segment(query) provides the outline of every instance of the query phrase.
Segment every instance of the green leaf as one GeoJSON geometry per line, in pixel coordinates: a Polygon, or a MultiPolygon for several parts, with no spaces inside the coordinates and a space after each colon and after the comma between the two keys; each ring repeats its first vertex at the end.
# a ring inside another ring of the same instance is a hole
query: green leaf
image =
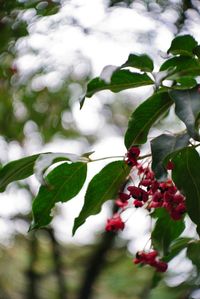
{"type": "Polygon", "coordinates": [[[87,163],[76,162],[78,163],[70,163],[72,164],[65,163],[61,164],[48,174],[47,179],[48,185],[40,187],[37,197],[34,199],[32,207],[33,217],[33,222],[29,230],[41,228],[49,224],[52,219],[51,212],[56,203],[61,202],[67,202],[79,193],[85,181],[87,172],[87,163]]]}
{"type": "Polygon", "coordinates": [[[134,73],[127,70],[117,70],[112,74],[111,78],[110,83],[106,83],[105,81],[98,77],[92,80],[88,83],[86,97],[92,97],[93,94],[99,91],[108,89],[112,91],[113,92],[117,92],[128,89],[147,85],[150,85],[154,83],[150,77],[146,74],[144,74],[134,73]]]}
{"type": "Polygon", "coordinates": [[[197,226],[197,231],[200,236],[200,177],[199,173],[200,165],[200,158],[198,153],[195,149],[191,147],[187,147],[187,148],[180,150],[172,159],[175,166],[172,172],[172,176],[173,180],[178,188],[186,197],[186,205],[188,214],[191,219],[197,226]]]}
{"type": "Polygon", "coordinates": [[[193,239],[188,237],[181,237],[173,241],[169,249],[169,254],[163,258],[163,261],[168,262],[178,255],[183,249],[187,248],[189,244],[190,244],[193,239]]]}
{"type": "Polygon", "coordinates": [[[179,56],[177,57],[173,57],[167,60],[161,65],[160,70],[161,71],[163,71],[169,69],[175,68],[175,71],[178,72],[188,70],[195,68],[200,65],[199,61],[193,57],[185,56],[179,56]]]}
{"type": "Polygon", "coordinates": [[[73,231],[73,235],[78,228],[84,223],[89,216],[94,215],[100,212],[102,204],[106,201],[115,198],[131,169],[122,161],[115,161],[105,166],[97,175],[95,175],[89,184],[86,192],[84,205],[79,215],[75,220],[73,231]]]}
{"type": "Polygon", "coordinates": [[[183,36],[178,36],[172,40],[171,46],[170,47],[167,52],[175,55],[179,55],[193,56],[193,52],[194,48],[198,45],[197,41],[190,35],[181,35],[183,36]]]}
{"type": "Polygon", "coordinates": [[[185,228],[185,224],[184,224],[183,220],[174,221],[170,216],[167,211],[163,210],[162,216],[157,219],[154,229],[151,235],[153,246],[156,249],[164,255],[167,255],[169,252],[169,247],[173,240],[174,240],[182,233],[185,228]]]}
{"type": "Polygon", "coordinates": [[[43,153],[45,154],[40,154],[35,163],[34,167],[34,171],[36,176],[38,180],[41,184],[45,184],[45,180],[43,177],[44,173],[52,164],[63,161],[80,162],[87,162],[90,160],[86,157],[78,156],[78,155],[70,153],[43,153]]]}
{"type": "Polygon", "coordinates": [[[145,54],[140,55],[130,54],[127,61],[121,66],[121,68],[128,67],[132,67],[140,69],[142,71],[150,72],[153,71],[154,67],[152,59],[147,55],[145,54]]]}
{"type": "Polygon", "coordinates": [[[175,80],[179,83],[175,87],[173,84],[173,88],[179,89],[183,88],[186,89],[187,87],[190,88],[194,87],[196,84],[195,77],[200,75],[200,61],[197,59],[193,57],[185,56],[177,56],[179,57],[174,57],[164,62],[161,67],[160,70],[161,71],[171,70],[167,76],[166,75],[166,79],[171,80],[175,80]]]}
{"type": "Polygon", "coordinates": [[[193,53],[199,58],[200,58],[200,45],[199,45],[193,49],[193,53]]]}
{"type": "Polygon", "coordinates": [[[24,179],[32,175],[34,171],[34,164],[37,159],[39,155],[39,154],[35,155],[34,155],[17,160],[11,162],[7,164],[2,168],[0,170],[0,192],[3,192],[9,183],[20,180],[24,179]]]}
{"type": "Polygon", "coordinates": [[[200,141],[200,138],[198,130],[199,125],[200,109],[200,93],[199,93],[197,88],[193,88],[195,89],[182,91],[176,90],[170,91],[169,93],[175,103],[175,112],[177,115],[185,124],[189,135],[196,140],[200,141]]]}
{"type": "Polygon", "coordinates": [[[200,272],[200,253],[199,255],[200,249],[200,242],[198,241],[194,242],[192,242],[188,245],[187,252],[187,256],[197,268],[198,272],[200,272]]]}
{"type": "Polygon", "coordinates": [[[152,162],[152,170],[154,171],[156,178],[163,181],[167,178],[167,171],[163,164],[164,161],[167,156],[175,151],[187,146],[189,142],[190,136],[186,133],[182,133],[184,134],[175,135],[175,136],[167,134],[163,134],[155,138],[151,141],[152,162]]]}
{"type": "Polygon", "coordinates": [[[127,149],[133,145],[137,145],[145,143],[147,140],[148,133],[153,124],[163,115],[172,104],[173,102],[171,98],[169,96],[167,92],[162,92],[164,93],[157,93],[154,94],[139,106],[133,113],[130,119],[128,124],[128,128],[125,135],[125,145],[127,149]]]}
{"type": "Polygon", "coordinates": [[[194,88],[197,84],[197,81],[192,77],[186,76],[184,77],[183,77],[176,79],[176,85],[173,86],[173,89],[177,89],[181,90],[190,89],[194,88]]]}

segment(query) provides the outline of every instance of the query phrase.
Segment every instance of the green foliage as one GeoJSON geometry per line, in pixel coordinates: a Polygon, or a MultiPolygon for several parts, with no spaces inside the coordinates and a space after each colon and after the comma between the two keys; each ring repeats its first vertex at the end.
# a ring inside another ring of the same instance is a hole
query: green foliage
{"type": "Polygon", "coordinates": [[[113,92],[117,92],[128,89],[153,84],[153,82],[151,78],[146,74],[140,74],[131,72],[128,70],[120,70],[116,69],[113,73],[107,82],[99,77],[96,78],[92,80],[88,83],[86,95],[81,99],[81,108],[84,102],[85,98],[86,97],[92,97],[93,94],[97,92],[104,90],[109,90],[113,92]]]}
{"type": "Polygon", "coordinates": [[[174,152],[187,146],[189,142],[190,137],[187,133],[183,133],[175,136],[167,134],[163,134],[153,139],[152,139],[151,143],[152,161],[152,170],[154,171],[156,178],[160,180],[160,181],[164,181],[167,177],[167,172],[166,168],[164,164],[165,158],[170,154],[174,152]]]}
{"type": "Polygon", "coordinates": [[[171,243],[177,238],[178,238],[185,228],[185,225],[183,221],[184,220],[174,221],[165,210],[162,210],[157,220],[153,231],[151,235],[153,247],[158,250],[164,256],[169,254],[169,248],[171,243]]]}
{"type": "Polygon", "coordinates": [[[149,131],[154,123],[169,109],[173,102],[168,93],[164,92],[162,93],[155,93],[138,107],[133,113],[130,119],[128,124],[128,128],[125,135],[125,145],[127,149],[133,145],[137,145],[142,144],[146,142],[149,131]]]}
{"type": "Polygon", "coordinates": [[[24,179],[30,176],[34,173],[34,165],[39,155],[39,154],[31,156],[13,161],[7,164],[1,169],[0,170],[0,192],[3,192],[9,183],[20,180],[24,179]]]}
{"type": "Polygon", "coordinates": [[[30,229],[34,229],[43,227],[50,223],[52,218],[51,213],[52,209],[57,202],[67,202],[78,194],[82,187],[85,181],[87,172],[87,164],[79,162],[70,164],[64,163],[57,167],[52,171],[49,174],[46,179],[48,185],[41,186],[37,196],[36,197],[33,202],[32,210],[33,214],[33,222],[30,229]]]}
{"type": "Polygon", "coordinates": [[[179,238],[174,240],[171,244],[169,248],[169,253],[164,259],[164,261],[168,262],[178,255],[183,249],[187,248],[190,243],[193,239],[188,237],[181,237],[179,238]]]}
{"type": "Polygon", "coordinates": [[[200,164],[200,158],[198,152],[192,147],[188,147],[181,150],[173,157],[172,161],[174,162],[175,166],[172,172],[172,177],[175,183],[179,189],[185,194],[186,198],[187,212],[191,219],[197,226],[197,231],[200,236],[200,216],[199,218],[200,212],[200,178],[199,174],[200,164]]]}
{"type": "Polygon", "coordinates": [[[188,244],[187,251],[187,256],[192,262],[196,267],[199,273],[200,269],[200,257],[199,253],[200,249],[200,245],[199,241],[195,241],[197,242],[191,242],[188,244]]]}
{"type": "Polygon", "coordinates": [[[73,235],[78,227],[82,225],[89,216],[94,215],[100,212],[102,204],[106,201],[110,199],[115,199],[127,176],[130,171],[129,167],[125,165],[123,161],[116,161],[107,165],[96,175],[93,178],[89,184],[85,196],[85,200],[84,205],[79,215],[75,220],[73,231],[73,235]]]}
{"type": "Polygon", "coordinates": [[[152,72],[154,68],[153,62],[151,58],[148,55],[144,54],[140,55],[130,54],[127,60],[121,67],[121,68],[128,67],[132,67],[140,69],[141,71],[148,72],[152,72]]]}
{"type": "Polygon", "coordinates": [[[178,36],[174,39],[173,40],[169,49],[168,48],[168,53],[173,53],[171,54],[178,55],[193,56],[193,52],[196,47],[198,44],[194,38],[192,36],[188,35],[181,35],[183,36],[178,36]]]}
{"type": "Polygon", "coordinates": [[[182,91],[178,91],[178,90],[170,92],[170,95],[173,99],[175,103],[175,111],[177,115],[185,124],[189,135],[194,139],[199,141],[200,139],[199,133],[198,130],[199,125],[200,109],[200,94],[197,88],[195,88],[191,90],[182,91]]]}
{"type": "MultiPolygon", "coordinates": [[[[34,171],[37,178],[41,184],[45,184],[45,180],[43,177],[45,172],[49,167],[55,163],[63,161],[80,162],[88,162],[89,160],[90,159],[85,156],[82,156],[82,157],[75,154],[67,153],[43,153],[45,154],[40,154],[35,162],[34,167],[34,171]]],[[[88,155],[87,152],[86,155],[88,155]]]]}

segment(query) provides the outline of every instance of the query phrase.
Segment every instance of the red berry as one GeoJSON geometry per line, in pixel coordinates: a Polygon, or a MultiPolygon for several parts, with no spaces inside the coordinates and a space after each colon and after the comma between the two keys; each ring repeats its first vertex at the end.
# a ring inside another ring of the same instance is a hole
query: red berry
{"type": "Polygon", "coordinates": [[[130,193],[133,198],[137,198],[137,199],[141,197],[142,193],[142,189],[138,187],[132,186],[130,186],[126,189],[129,189],[127,190],[131,192],[130,193]]]}
{"type": "Polygon", "coordinates": [[[123,230],[125,226],[125,225],[120,216],[117,212],[116,214],[114,214],[112,218],[107,220],[106,231],[114,231],[123,230]]]}
{"type": "Polygon", "coordinates": [[[173,170],[175,165],[174,164],[171,160],[169,160],[166,166],[167,170],[173,170]]]}
{"type": "Polygon", "coordinates": [[[167,263],[160,261],[158,263],[157,261],[156,270],[159,272],[166,272],[166,271],[168,267],[167,263]]]}
{"type": "Polygon", "coordinates": [[[125,192],[120,192],[119,195],[119,199],[122,201],[126,201],[131,197],[130,194],[124,193],[125,192]]]}
{"type": "Polygon", "coordinates": [[[138,207],[142,207],[143,205],[143,203],[139,200],[134,200],[133,204],[134,204],[136,208],[138,207]]]}

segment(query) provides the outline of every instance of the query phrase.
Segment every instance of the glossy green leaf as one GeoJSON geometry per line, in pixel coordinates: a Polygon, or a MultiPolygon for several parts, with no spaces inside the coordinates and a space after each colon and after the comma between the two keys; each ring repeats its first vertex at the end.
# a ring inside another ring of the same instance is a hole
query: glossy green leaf
{"type": "Polygon", "coordinates": [[[187,146],[189,142],[190,136],[186,133],[182,134],[176,135],[163,134],[153,139],[152,139],[151,143],[152,161],[152,169],[154,172],[157,179],[161,180],[165,180],[167,177],[167,171],[163,163],[166,157],[170,154],[177,150],[187,146]]]}
{"type": "Polygon", "coordinates": [[[78,162],[76,163],[70,163],[72,164],[65,163],[61,164],[48,174],[47,179],[48,185],[41,186],[37,195],[33,202],[32,208],[33,218],[33,222],[30,228],[31,230],[43,227],[49,224],[52,219],[51,212],[56,203],[61,202],[67,202],[79,193],[85,181],[87,172],[87,163],[78,162]]]}
{"type": "Polygon", "coordinates": [[[183,220],[174,221],[170,216],[168,212],[163,209],[162,216],[160,216],[157,220],[153,231],[151,235],[153,247],[163,254],[163,255],[167,255],[169,252],[169,247],[173,240],[175,240],[182,233],[185,228],[185,224],[184,224],[183,220]]]}
{"type": "Polygon", "coordinates": [[[86,95],[82,98],[80,102],[82,107],[86,96],[87,97],[91,97],[97,92],[104,90],[109,90],[113,92],[117,92],[128,89],[147,85],[150,85],[154,83],[150,77],[146,74],[142,74],[130,72],[129,70],[122,70],[117,69],[111,76],[111,78],[107,78],[107,81],[103,80],[99,77],[95,78],[88,83],[86,95]]]}
{"type": "Polygon", "coordinates": [[[187,55],[191,56],[193,55],[193,51],[198,44],[196,40],[190,35],[181,35],[183,36],[178,36],[174,38],[169,49],[168,48],[168,53],[171,53],[175,55],[187,55]]]}
{"type": "Polygon", "coordinates": [[[200,272],[200,243],[199,241],[195,241],[197,242],[192,242],[188,245],[187,252],[187,256],[197,268],[198,272],[200,272]]]}
{"type": "Polygon", "coordinates": [[[73,235],[78,228],[84,223],[89,216],[99,213],[104,202],[111,199],[115,199],[116,196],[130,171],[130,168],[122,161],[115,161],[105,166],[98,174],[93,177],[88,186],[85,197],[84,205],[79,215],[75,220],[73,231],[73,235]]]}
{"type": "Polygon", "coordinates": [[[125,135],[125,145],[127,149],[133,145],[137,145],[145,143],[147,141],[147,137],[150,129],[155,122],[164,114],[173,103],[172,99],[169,96],[167,92],[162,92],[164,93],[156,93],[154,94],[139,106],[133,113],[130,119],[128,124],[128,128],[125,135]]]}
{"type": "Polygon", "coordinates": [[[174,101],[175,103],[175,112],[177,115],[185,124],[189,135],[196,140],[200,140],[200,138],[198,130],[199,125],[200,109],[200,93],[198,92],[198,88],[193,88],[195,89],[182,91],[176,90],[170,91],[170,95],[174,101]]]}
{"type": "Polygon", "coordinates": [[[188,214],[191,219],[197,226],[197,231],[200,236],[200,177],[199,173],[200,165],[200,158],[198,153],[195,149],[191,147],[187,147],[187,148],[180,150],[172,159],[175,166],[172,172],[172,176],[173,180],[178,188],[186,197],[186,206],[188,214]]]}
{"type": "Polygon", "coordinates": [[[130,54],[127,61],[121,66],[121,68],[128,67],[132,67],[140,69],[142,71],[150,72],[153,71],[154,67],[152,59],[147,55],[146,54],[138,55],[134,54],[130,54]]]}
{"type": "Polygon", "coordinates": [[[34,165],[39,155],[39,154],[35,155],[34,155],[17,160],[11,162],[7,164],[2,168],[0,170],[0,192],[3,192],[9,183],[20,180],[24,179],[30,176],[34,173],[34,165]]]}

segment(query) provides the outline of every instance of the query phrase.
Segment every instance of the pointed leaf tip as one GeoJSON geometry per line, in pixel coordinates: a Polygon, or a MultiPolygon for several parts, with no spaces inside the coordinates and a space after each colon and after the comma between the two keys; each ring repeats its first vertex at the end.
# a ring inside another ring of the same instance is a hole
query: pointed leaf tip
{"type": "Polygon", "coordinates": [[[126,178],[130,171],[130,168],[122,161],[114,161],[105,166],[98,174],[93,177],[88,186],[85,196],[85,201],[82,209],[79,215],[75,220],[72,234],[74,235],[76,231],[86,220],[90,216],[99,213],[104,202],[111,199],[115,199],[116,196],[121,186],[124,182],[126,178]]]}

